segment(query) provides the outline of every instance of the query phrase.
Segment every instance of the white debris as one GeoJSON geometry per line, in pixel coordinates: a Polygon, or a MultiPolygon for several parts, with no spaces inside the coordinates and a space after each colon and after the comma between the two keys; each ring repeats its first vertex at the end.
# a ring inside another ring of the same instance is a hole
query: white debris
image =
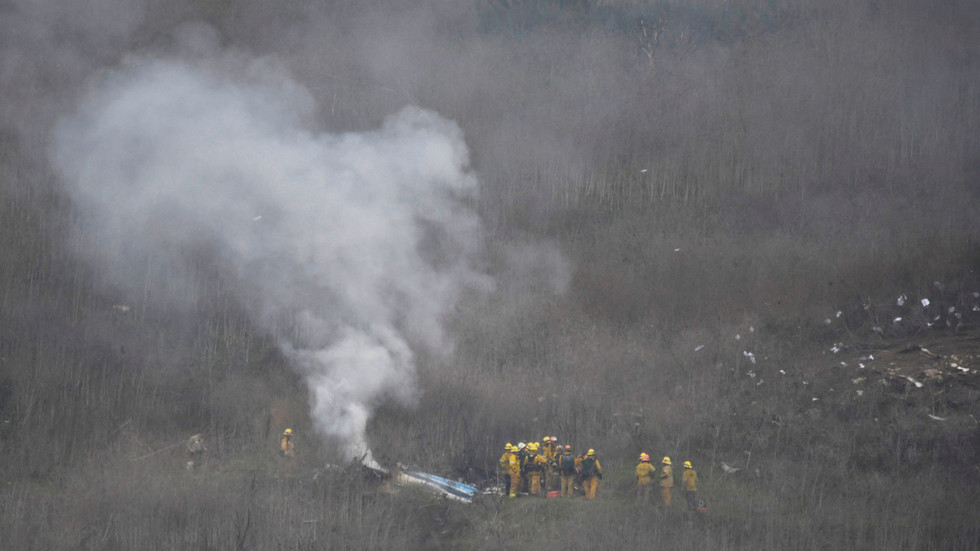
{"type": "Polygon", "coordinates": [[[906,379],[910,382],[914,384],[916,388],[921,388],[924,384],[916,380],[910,376],[906,376],[906,379]]]}
{"type": "Polygon", "coordinates": [[[956,366],[957,369],[963,372],[968,373],[970,370],[968,368],[961,366],[956,366]]]}
{"type": "Polygon", "coordinates": [[[951,313],[955,312],[955,306],[950,306],[947,311],[949,312],[947,313],[951,313]]]}
{"type": "Polygon", "coordinates": [[[743,356],[744,356],[749,359],[752,364],[756,363],[755,355],[751,352],[745,351],[743,351],[743,356]]]}
{"type": "Polygon", "coordinates": [[[840,318],[842,315],[842,311],[837,311],[835,315],[836,318],[840,318]]]}
{"type": "Polygon", "coordinates": [[[972,294],[974,298],[980,298],[980,292],[973,292],[972,294]]]}
{"type": "Polygon", "coordinates": [[[882,328],[878,326],[875,326],[871,329],[875,332],[880,334],[883,333],[883,329],[882,328]]]}
{"type": "Polygon", "coordinates": [[[732,467],[723,462],[722,461],[721,466],[722,470],[727,474],[732,474],[742,469],[738,468],[732,467]]]}
{"type": "Polygon", "coordinates": [[[859,396],[863,396],[864,392],[865,391],[858,389],[860,390],[856,390],[856,394],[859,396]]]}
{"type": "Polygon", "coordinates": [[[252,220],[253,222],[258,221],[262,219],[262,216],[260,215],[252,218],[252,220]]]}
{"type": "Polygon", "coordinates": [[[841,343],[836,343],[829,349],[835,354],[837,354],[843,348],[840,348],[844,345],[841,343]]]}
{"type": "Polygon", "coordinates": [[[749,328],[749,332],[752,333],[754,333],[755,329],[754,330],[754,326],[750,326],[749,328]]]}
{"type": "Polygon", "coordinates": [[[756,376],[756,375],[754,371],[751,370],[747,372],[747,374],[749,377],[754,379],[756,376]]]}
{"type": "Polygon", "coordinates": [[[896,317],[895,319],[894,317],[893,323],[896,324],[902,321],[902,317],[896,317]]]}
{"type": "Polygon", "coordinates": [[[814,402],[819,401],[819,398],[817,397],[813,397],[812,400],[814,402]]]}
{"type": "Polygon", "coordinates": [[[696,352],[701,350],[705,347],[704,346],[703,344],[696,346],[694,350],[696,352]]]}
{"type": "Polygon", "coordinates": [[[865,368],[865,364],[863,363],[859,363],[858,365],[860,369],[864,369],[865,368]]]}
{"type": "Polygon", "coordinates": [[[841,360],[840,365],[843,367],[847,367],[848,364],[846,362],[842,361],[841,360]]]}
{"type": "Polygon", "coordinates": [[[649,170],[645,168],[640,170],[641,173],[645,173],[649,170]]]}
{"type": "Polygon", "coordinates": [[[826,318],[824,321],[825,325],[830,325],[832,323],[830,318],[826,318]]]}
{"type": "Polygon", "coordinates": [[[938,421],[945,421],[949,418],[941,417],[931,414],[927,414],[927,416],[931,419],[938,421]]]}
{"type": "Polygon", "coordinates": [[[129,311],[130,307],[127,305],[122,305],[118,304],[112,306],[113,309],[124,313],[129,311]]]}
{"type": "Polygon", "coordinates": [[[787,373],[784,370],[780,369],[779,372],[780,374],[784,375],[787,373]]]}
{"type": "Polygon", "coordinates": [[[897,305],[899,306],[903,306],[907,299],[907,295],[903,294],[898,297],[897,301],[897,305]]]}
{"type": "Polygon", "coordinates": [[[972,311],[976,312],[980,312],[980,306],[976,305],[975,304],[972,308],[972,311]]]}
{"type": "Polygon", "coordinates": [[[675,247],[674,252],[680,252],[681,249],[680,248],[676,248],[675,247]]]}
{"type": "Polygon", "coordinates": [[[741,338],[740,334],[736,334],[735,336],[735,340],[740,340],[741,338]]]}
{"type": "Polygon", "coordinates": [[[920,302],[923,307],[928,307],[930,303],[929,299],[927,298],[923,298],[920,302]]]}

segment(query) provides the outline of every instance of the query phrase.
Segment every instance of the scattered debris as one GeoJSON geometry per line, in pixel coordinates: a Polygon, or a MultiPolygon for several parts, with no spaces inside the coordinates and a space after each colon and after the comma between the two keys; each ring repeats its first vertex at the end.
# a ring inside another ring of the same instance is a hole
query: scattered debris
{"type": "Polygon", "coordinates": [[[392,475],[392,479],[396,484],[421,486],[430,491],[448,498],[469,503],[481,492],[476,487],[442,477],[426,473],[405,469],[401,465],[392,475]]]}
{"type": "Polygon", "coordinates": [[[927,414],[927,416],[931,419],[938,421],[946,421],[948,418],[936,416],[932,414],[927,414]]]}
{"type": "Polygon", "coordinates": [[[727,474],[732,474],[741,470],[741,468],[737,468],[729,466],[729,465],[722,461],[721,466],[722,470],[727,474]]]}

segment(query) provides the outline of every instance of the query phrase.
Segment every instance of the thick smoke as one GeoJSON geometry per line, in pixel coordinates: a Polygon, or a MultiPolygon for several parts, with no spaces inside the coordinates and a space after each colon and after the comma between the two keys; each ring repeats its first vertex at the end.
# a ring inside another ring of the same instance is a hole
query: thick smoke
{"type": "Polygon", "coordinates": [[[281,71],[269,71],[269,63],[252,63],[235,77],[224,71],[167,60],[136,59],[95,83],[73,116],[61,122],[55,136],[52,157],[100,247],[99,260],[120,283],[134,276],[129,251],[146,250],[164,261],[185,259],[189,251],[212,251],[211,263],[230,281],[255,322],[277,338],[286,357],[305,377],[311,391],[314,424],[323,435],[344,441],[349,457],[369,454],[364,431],[373,406],[386,397],[409,405],[415,398],[413,345],[444,353],[451,348],[441,322],[466,288],[490,286],[489,278],[472,267],[482,240],[479,218],[459,201],[477,192],[477,179],[468,170],[468,152],[458,126],[434,113],[410,106],[389,117],[378,131],[334,135],[309,128],[316,109],[310,94],[281,71]]]}

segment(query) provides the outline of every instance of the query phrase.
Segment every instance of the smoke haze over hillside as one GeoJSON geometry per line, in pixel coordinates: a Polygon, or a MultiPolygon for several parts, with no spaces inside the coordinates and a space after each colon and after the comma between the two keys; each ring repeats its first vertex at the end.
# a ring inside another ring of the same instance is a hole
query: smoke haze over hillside
{"type": "Polygon", "coordinates": [[[122,287],[139,280],[138,251],[146,251],[156,265],[178,264],[191,251],[206,250],[258,324],[279,340],[288,359],[304,374],[311,391],[314,424],[325,435],[341,439],[352,457],[367,452],[363,431],[373,406],[387,396],[409,405],[414,399],[412,342],[442,355],[452,348],[441,327],[445,315],[467,287],[489,288],[490,280],[473,268],[482,240],[480,220],[458,200],[477,192],[477,179],[468,170],[468,153],[458,126],[434,113],[410,106],[388,118],[378,131],[332,135],[305,126],[314,106],[308,93],[284,73],[261,62],[247,64],[244,77],[223,75],[211,68],[173,61],[135,58],[93,86],[76,115],[60,124],[54,144],[53,160],[78,204],[86,226],[100,245],[96,262],[122,287]]]}

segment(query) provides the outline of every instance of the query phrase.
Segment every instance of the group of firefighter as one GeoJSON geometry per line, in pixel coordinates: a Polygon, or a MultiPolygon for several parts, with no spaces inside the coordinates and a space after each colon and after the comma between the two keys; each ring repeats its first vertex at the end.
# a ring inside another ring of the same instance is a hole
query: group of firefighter
{"type": "MultiPolygon", "coordinates": [[[[574,455],[571,445],[560,446],[556,436],[544,436],[540,442],[505,444],[505,451],[499,461],[505,492],[511,499],[526,494],[530,496],[541,496],[543,491],[554,495],[555,487],[559,487],[557,497],[573,497],[575,485],[579,483],[587,499],[594,499],[602,476],[602,467],[593,448],[578,456],[574,455]]],[[[651,463],[650,455],[642,452],[635,470],[637,499],[648,504],[655,480],[659,482],[663,507],[671,508],[674,481],[671,458],[664,456],[659,469],[651,463]]],[[[697,474],[690,461],[684,461],[681,481],[689,511],[698,508],[697,491],[697,474]]]]}

